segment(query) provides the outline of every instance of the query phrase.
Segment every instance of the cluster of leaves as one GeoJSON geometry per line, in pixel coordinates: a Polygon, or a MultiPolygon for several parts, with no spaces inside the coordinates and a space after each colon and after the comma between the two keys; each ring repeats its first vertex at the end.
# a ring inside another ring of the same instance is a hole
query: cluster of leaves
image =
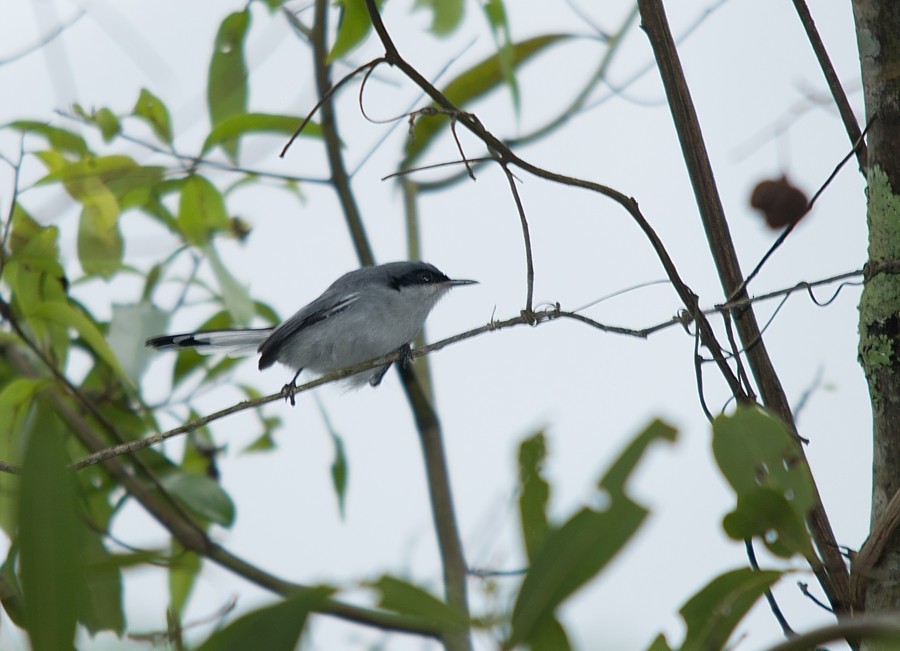
{"type": "MultiPolygon", "coordinates": [[[[202,328],[241,326],[256,318],[275,323],[278,317],[270,307],[253,301],[217,255],[216,238],[246,233],[227,212],[228,196],[204,170],[207,156],[217,149],[234,165],[240,158],[240,138],[252,133],[292,134],[302,120],[297,116],[251,112],[244,46],[252,22],[249,8],[225,16],[216,35],[207,82],[210,130],[196,156],[180,156],[175,149],[175,128],[164,100],[143,88],[130,111],[74,108],[72,118],[96,129],[103,146],[96,146],[74,130],[27,119],[6,125],[35,146],[27,151],[47,169],[35,186],[60,186],[78,208],[77,271],[60,258],[59,229],[26,209],[23,196],[17,197],[4,228],[0,264],[3,315],[13,328],[0,334],[0,347],[16,354],[0,356],[0,460],[19,466],[20,476],[0,473],[0,526],[12,545],[0,572],[0,600],[14,622],[28,631],[35,649],[70,649],[78,624],[89,632],[126,630],[122,602],[122,571],[133,566],[162,565],[169,569],[171,629],[177,630],[202,560],[173,541],[169,549],[135,550],[109,544],[115,517],[130,498],[99,465],[73,472],[66,466],[92,449],[75,429],[72,413],[107,438],[106,445],[137,439],[158,430],[156,410],[144,404],[138,387],[147,362],[143,339],[166,329],[170,312],[153,303],[155,291],[162,283],[179,283],[205,293],[218,308],[202,328]],[[127,264],[121,222],[128,213],[137,213],[165,227],[179,242],[173,254],[144,271],[127,264]],[[141,296],[131,304],[113,306],[110,320],[99,319],[69,291],[80,283],[110,281],[124,274],[143,277],[141,296]],[[151,150],[177,161],[173,168],[142,164],[129,155],[108,152],[124,141],[137,121],[152,133],[151,150]],[[171,271],[183,256],[206,260],[217,285],[212,288],[193,277],[180,279],[171,271]],[[71,374],[73,352],[88,361],[86,373],[71,374]],[[115,436],[101,426],[113,422],[115,436]]],[[[505,647],[569,649],[570,643],[555,613],[566,600],[601,571],[626,546],[647,516],[647,510],[628,496],[626,484],[646,448],[655,440],[674,440],[675,430],[656,422],[639,435],[597,483],[597,503],[556,524],[547,515],[550,487],[542,473],[546,452],[542,434],[523,442],[520,451],[522,541],[529,565],[510,612],[472,621],[423,589],[390,576],[371,583],[380,607],[440,633],[502,623],[505,647]]],[[[814,557],[804,520],[812,499],[811,479],[791,463],[794,441],[779,423],[762,412],[742,409],[714,423],[715,456],[738,496],[736,510],[725,519],[725,530],[736,539],[760,537],[775,554],[814,557]]],[[[152,449],[137,454],[142,482],[191,516],[203,529],[234,524],[234,504],[216,479],[215,442],[208,429],[194,431],[179,463],[152,449]]],[[[713,581],[681,610],[689,629],[682,649],[703,648],[724,641],[757,598],[780,576],[777,572],[734,571],[713,581]]],[[[462,107],[505,84],[518,107],[517,67],[567,36],[548,34],[513,43],[503,2],[491,0],[483,5],[498,50],[446,84],[445,95],[462,107]]],[[[297,592],[274,605],[243,616],[208,639],[201,649],[242,648],[294,648],[309,612],[322,608],[335,589],[324,587],[297,592]]],[[[331,59],[342,58],[365,39],[372,28],[362,0],[345,0],[331,59]]],[[[209,362],[192,352],[181,353],[171,375],[173,391],[214,380],[231,369],[234,360],[209,362]]],[[[439,35],[455,30],[462,16],[463,0],[418,2],[433,13],[432,30],[439,35]]],[[[405,165],[414,163],[447,122],[420,121],[405,153],[405,165]]],[[[329,427],[335,445],[334,486],[342,507],[348,472],[340,437],[329,427]]],[[[279,420],[259,414],[262,433],[251,449],[268,449],[279,420]]],[[[257,178],[235,166],[236,186],[257,178]]],[[[320,127],[309,123],[302,135],[320,137],[320,127]]],[[[652,648],[670,648],[661,636],[652,648]]],[[[253,387],[242,387],[249,399],[257,395],[253,387]]]]}

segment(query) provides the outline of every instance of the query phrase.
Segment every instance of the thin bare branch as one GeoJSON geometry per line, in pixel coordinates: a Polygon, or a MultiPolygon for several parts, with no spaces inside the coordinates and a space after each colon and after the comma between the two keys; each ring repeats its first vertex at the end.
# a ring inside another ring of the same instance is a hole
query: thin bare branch
{"type": "Polygon", "coordinates": [[[819,33],[805,0],[793,0],[794,5],[829,87],[851,143],[855,143],[853,150],[856,154],[860,170],[865,175],[867,168],[867,149],[858,123],[819,33]]]}

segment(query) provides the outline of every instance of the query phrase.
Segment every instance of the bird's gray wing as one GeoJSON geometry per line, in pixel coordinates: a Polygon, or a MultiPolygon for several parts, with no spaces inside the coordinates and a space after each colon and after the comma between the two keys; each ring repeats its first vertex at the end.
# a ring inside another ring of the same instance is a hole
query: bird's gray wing
{"type": "Polygon", "coordinates": [[[337,299],[331,292],[327,292],[300,310],[277,327],[267,339],[260,345],[258,350],[260,354],[259,369],[269,368],[277,360],[277,356],[285,342],[305,329],[345,310],[358,301],[361,296],[357,293],[352,293],[337,299]]]}

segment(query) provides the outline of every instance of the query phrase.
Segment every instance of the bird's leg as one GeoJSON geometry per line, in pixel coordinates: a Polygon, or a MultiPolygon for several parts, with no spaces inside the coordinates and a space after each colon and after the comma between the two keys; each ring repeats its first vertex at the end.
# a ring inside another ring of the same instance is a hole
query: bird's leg
{"type": "Polygon", "coordinates": [[[402,367],[407,367],[412,361],[412,351],[410,343],[405,343],[398,351],[400,354],[400,358],[399,362],[402,367]]]}
{"type": "Polygon", "coordinates": [[[297,391],[298,387],[296,382],[303,369],[304,368],[300,368],[293,377],[290,383],[284,385],[282,392],[287,392],[287,395],[285,397],[286,401],[289,400],[292,407],[295,406],[295,395],[297,391]]]}
{"type": "MultiPolygon", "coordinates": [[[[410,362],[412,358],[411,353],[411,347],[409,343],[406,343],[397,350],[400,355],[399,364],[405,368],[410,362]]],[[[392,362],[379,368],[376,373],[371,376],[368,383],[373,387],[378,386],[381,382],[392,364],[392,362]]]]}

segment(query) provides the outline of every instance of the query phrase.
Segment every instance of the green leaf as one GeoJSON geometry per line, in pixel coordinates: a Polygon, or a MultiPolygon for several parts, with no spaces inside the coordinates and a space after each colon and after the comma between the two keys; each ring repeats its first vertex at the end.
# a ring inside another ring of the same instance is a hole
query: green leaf
{"type": "Polygon", "coordinates": [[[233,523],[235,515],[235,508],[231,499],[217,482],[208,477],[177,471],[165,476],[161,481],[162,487],[180,501],[190,510],[197,515],[225,527],[230,527],[233,523]]]}
{"type": "Polygon", "coordinates": [[[746,538],[755,535],[760,536],[772,552],[782,556],[799,553],[808,559],[816,559],[806,524],[807,517],[815,502],[815,486],[796,439],[779,420],[762,410],[754,407],[739,407],[732,416],[718,416],[713,423],[713,450],[717,463],[738,496],[736,510],[725,518],[726,532],[746,538]]]}
{"type": "MultiPolygon", "coordinates": [[[[335,41],[331,51],[328,56],[328,62],[331,63],[340,58],[364,42],[373,27],[366,7],[365,0],[337,0],[342,9],[335,41]]],[[[377,3],[380,9],[383,0],[377,3]]]]}
{"type": "Polygon", "coordinates": [[[232,318],[233,322],[242,326],[248,325],[255,313],[255,307],[246,287],[240,284],[223,263],[212,243],[202,246],[202,250],[210,265],[217,280],[224,304],[232,318]]]}
{"type": "Polygon", "coordinates": [[[761,596],[781,577],[781,573],[776,571],[754,571],[748,568],[741,568],[724,574],[716,578],[686,603],[680,611],[688,629],[681,651],[701,651],[726,648],[728,640],[737,625],[761,596]]]}
{"type": "Polygon", "coordinates": [[[92,320],[70,304],[62,301],[45,301],[39,305],[28,316],[35,319],[43,319],[75,329],[97,355],[116,372],[118,376],[126,382],[131,382],[128,378],[105,339],[92,320]]]}
{"type": "Polygon", "coordinates": [[[348,473],[348,466],[342,438],[334,427],[318,395],[314,393],[314,398],[326,428],[332,440],[334,448],[334,459],[331,466],[332,483],[338,500],[339,510],[342,520],[345,515],[345,502],[348,473]]]}
{"type": "Polygon", "coordinates": [[[674,651],[668,644],[664,635],[660,634],[654,640],[648,648],[647,651],[674,651]]]}
{"type": "MultiPolygon", "coordinates": [[[[495,89],[505,81],[500,53],[487,58],[456,77],[443,90],[443,94],[456,106],[462,108],[495,89]]],[[[445,116],[419,118],[416,122],[412,137],[408,143],[404,166],[408,167],[424,152],[433,141],[441,128],[449,122],[445,116]]],[[[563,34],[550,34],[531,38],[512,45],[511,67],[516,69],[546,48],[571,37],[563,34]]]]}
{"type": "Polygon", "coordinates": [[[135,304],[125,305],[114,304],[107,339],[110,347],[119,361],[125,373],[136,386],[143,373],[152,354],[143,344],[147,339],[162,332],[168,322],[168,314],[148,301],[135,304]]]}
{"type": "Polygon", "coordinates": [[[12,121],[8,126],[23,133],[32,133],[44,137],[54,149],[82,156],[88,155],[90,151],[84,139],[79,135],[71,131],[40,122],[39,121],[12,121]]]}
{"type": "Polygon", "coordinates": [[[111,141],[114,137],[120,133],[121,129],[121,125],[117,116],[109,108],[101,108],[96,113],[94,117],[94,121],[100,129],[103,140],[107,143],[111,141]]]}
{"type": "Polygon", "coordinates": [[[124,251],[124,242],[118,224],[118,219],[120,212],[119,205],[112,193],[107,191],[105,194],[99,193],[94,194],[90,202],[84,204],[80,215],[77,240],[77,252],[82,269],[87,276],[96,275],[109,279],[121,268],[124,251]]]}
{"type": "Polygon", "coordinates": [[[193,173],[184,182],[180,197],[177,222],[187,241],[197,246],[201,246],[207,243],[212,233],[228,229],[228,217],[222,195],[214,185],[204,177],[193,173]]]}
{"type": "Polygon", "coordinates": [[[100,535],[92,531],[85,530],[83,556],[86,562],[86,581],[82,586],[78,600],[78,620],[93,635],[101,631],[111,631],[119,635],[124,631],[125,622],[122,604],[122,579],[119,567],[112,559],[102,542],[100,535]]]}
{"type": "Polygon", "coordinates": [[[646,509],[633,501],[625,492],[625,484],[650,443],[659,440],[674,441],[675,430],[660,421],[655,421],[637,436],[597,484],[606,494],[606,507],[603,511],[584,507],[561,526],[551,530],[539,547],[520,589],[512,614],[510,636],[503,648],[510,649],[522,643],[533,644],[536,639],[543,639],[553,627],[554,610],[566,599],[603,569],[637,531],[648,513],[646,509]]]}
{"type": "Polygon", "coordinates": [[[465,630],[468,626],[468,620],[465,614],[437,598],[430,593],[412,584],[390,576],[383,576],[372,586],[380,592],[379,607],[411,617],[419,619],[441,632],[465,630]]]}
{"type": "MultiPolygon", "coordinates": [[[[292,135],[303,121],[302,117],[275,114],[259,113],[243,113],[222,120],[210,132],[203,144],[201,155],[205,154],[214,147],[222,144],[235,143],[237,139],[249,133],[270,133],[284,135],[292,135]]],[[[304,128],[301,137],[321,137],[322,133],[320,125],[310,121],[304,128]]]]}
{"type": "Polygon", "coordinates": [[[770,551],[783,558],[789,558],[799,551],[807,558],[814,558],[814,553],[808,532],[802,519],[797,518],[788,501],[781,493],[765,488],[758,488],[739,495],[735,511],[726,515],[723,521],[723,528],[728,536],[735,540],[746,540],[756,536],[761,537],[770,551]]]}
{"type": "Polygon", "coordinates": [[[463,0],[416,0],[413,7],[417,9],[422,8],[432,11],[432,20],[431,31],[436,34],[441,36],[446,35],[453,31],[460,23],[464,14],[464,4],[463,0]]]}
{"type": "MultiPolygon", "coordinates": [[[[18,552],[18,547],[15,543],[9,546],[8,556],[0,569],[0,574],[8,589],[0,590],[0,601],[6,614],[15,625],[23,629],[28,628],[21,593],[21,589],[16,572],[18,552]]],[[[9,530],[8,534],[12,540],[14,530],[9,530]]]]}
{"type": "Polygon", "coordinates": [[[552,615],[544,618],[535,628],[531,636],[529,644],[530,648],[534,651],[538,651],[546,649],[556,651],[570,651],[572,647],[565,630],[556,618],[552,615]]]}
{"type": "Polygon", "coordinates": [[[37,411],[39,422],[32,431],[27,443],[20,481],[19,522],[20,568],[25,612],[32,648],[44,651],[72,651],[77,618],[77,596],[84,580],[82,555],[79,543],[82,534],[76,484],[73,473],[67,466],[69,460],[65,452],[65,430],[48,403],[37,411]]]}
{"type": "MultiPolygon", "coordinates": [[[[215,39],[214,49],[210,64],[208,77],[207,100],[211,124],[213,128],[232,116],[246,112],[248,92],[247,77],[248,73],[244,56],[244,46],[250,20],[250,12],[246,9],[228,15],[221,23],[215,39]]],[[[238,150],[237,140],[220,143],[232,161],[236,161],[238,150]]]]}
{"type": "Polygon", "coordinates": [[[528,559],[533,560],[551,530],[546,513],[550,490],[550,486],[542,475],[543,466],[546,456],[546,440],[542,431],[521,443],[519,450],[519,470],[520,484],[519,509],[523,538],[528,559]]]}
{"type": "Polygon", "coordinates": [[[295,651],[309,613],[322,607],[333,592],[330,587],[317,587],[301,591],[274,605],[254,611],[235,621],[225,628],[215,633],[199,647],[198,651],[230,651],[248,649],[264,649],[268,651],[295,651]]]}
{"type": "MultiPolygon", "coordinates": [[[[4,386],[0,394],[0,446],[4,445],[2,441],[11,440],[11,434],[21,432],[22,423],[29,411],[36,392],[48,384],[50,380],[44,379],[17,378],[4,386]]],[[[0,459],[8,460],[12,459],[12,454],[4,454],[0,459]]]]}
{"type": "MultiPolygon", "coordinates": [[[[78,182],[87,180],[98,180],[104,184],[138,168],[138,164],[131,157],[122,155],[112,155],[108,156],[90,156],[77,161],[55,160],[42,156],[43,162],[49,166],[50,172],[37,182],[37,186],[57,182],[78,182]]],[[[83,201],[85,192],[90,192],[94,186],[88,186],[82,189],[80,185],[67,186],[65,187],[76,200],[83,201]]]]}
{"type": "Polygon", "coordinates": [[[170,115],[166,105],[155,95],[145,88],[142,88],[132,112],[133,115],[142,119],[149,125],[158,139],[167,144],[171,144],[173,137],[170,115]]]}
{"type": "Polygon", "coordinates": [[[170,597],[170,607],[179,621],[183,616],[185,608],[202,566],[201,558],[194,552],[185,549],[173,538],[168,578],[170,597]]]}
{"type": "Polygon", "coordinates": [[[512,41],[507,13],[502,0],[487,0],[483,7],[497,45],[500,67],[505,84],[509,87],[517,117],[520,109],[520,93],[518,84],[515,74],[512,41]]]}
{"type": "Polygon", "coordinates": [[[677,430],[657,418],[635,438],[598,483],[598,487],[604,489],[614,498],[625,496],[625,485],[649,446],[656,441],[663,441],[674,443],[677,436],[677,430]]]}

